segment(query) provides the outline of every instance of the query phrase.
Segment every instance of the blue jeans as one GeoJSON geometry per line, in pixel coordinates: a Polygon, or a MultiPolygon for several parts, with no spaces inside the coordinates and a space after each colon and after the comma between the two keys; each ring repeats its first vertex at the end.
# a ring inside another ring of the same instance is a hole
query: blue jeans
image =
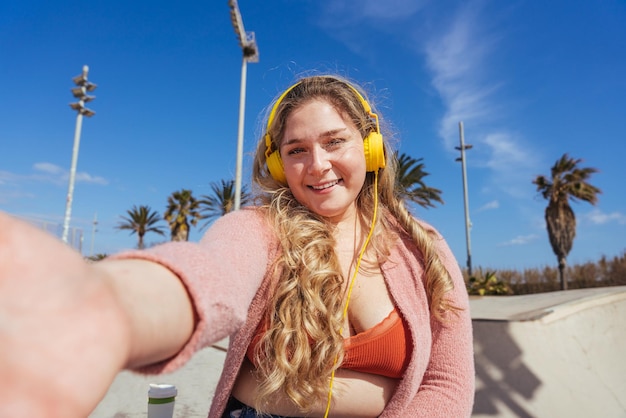
{"type": "Polygon", "coordinates": [[[280,415],[266,414],[262,415],[258,413],[255,409],[241,402],[235,398],[231,396],[228,402],[225,410],[221,418],[286,418],[290,418],[280,415]]]}

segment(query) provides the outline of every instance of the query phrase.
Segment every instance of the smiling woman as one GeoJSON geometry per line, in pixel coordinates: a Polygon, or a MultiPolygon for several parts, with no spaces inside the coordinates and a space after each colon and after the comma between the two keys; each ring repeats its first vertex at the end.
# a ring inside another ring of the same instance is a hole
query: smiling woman
{"type": "Polygon", "coordinates": [[[11,249],[0,265],[0,297],[0,319],[17,317],[26,332],[14,333],[0,322],[0,369],[11,374],[10,401],[0,403],[0,416],[42,415],[52,393],[64,400],[63,416],[86,416],[117,371],[124,367],[165,374],[179,367],[199,350],[228,336],[231,342],[209,414],[213,418],[326,416],[341,417],[469,417],[474,395],[474,370],[468,298],[458,265],[443,238],[429,225],[412,217],[395,193],[395,153],[387,146],[379,129],[378,117],[362,94],[348,82],[332,75],[303,78],[276,100],[256,152],[253,169],[258,204],[218,218],[199,243],[175,242],[113,256],[101,262],[87,264],[61,244],[28,229],[20,223],[0,216],[2,245],[11,249]],[[39,340],[47,341],[39,356],[21,356],[26,347],[39,340]],[[47,302],[40,309],[28,311],[18,301],[38,297],[47,302]],[[81,381],[81,392],[62,398],[66,384],[81,381]],[[93,374],[91,352],[106,359],[93,374]],[[41,295],[40,287],[31,283],[54,283],[54,291],[41,295]],[[64,381],[56,385],[57,364],[63,364],[64,381]],[[93,342],[112,339],[104,354],[93,342]],[[78,357],[66,345],[86,347],[78,357]],[[77,293],[85,303],[66,304],[77,293]],[[61,318],[55,318],[55,306],[63,306],[61,318]]]}

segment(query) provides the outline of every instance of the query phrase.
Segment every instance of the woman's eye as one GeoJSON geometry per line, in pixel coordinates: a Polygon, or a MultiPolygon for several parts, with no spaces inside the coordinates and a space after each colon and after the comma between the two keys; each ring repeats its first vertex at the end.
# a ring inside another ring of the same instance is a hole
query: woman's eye
{"type": "Polygon", "coordinates": [[[344,139],[338,138],[333,138],[327,142],[327,147],[331,148],[336,147],[340,145],[344,142],[345,142],[344,139]]]}
{"type": "Polygon", "coordinates": [[[299,154],[305,151],[304,150],[303,148],[294,148],[287,151],[288,156],[289,155],[294,155],[299,154]]]}

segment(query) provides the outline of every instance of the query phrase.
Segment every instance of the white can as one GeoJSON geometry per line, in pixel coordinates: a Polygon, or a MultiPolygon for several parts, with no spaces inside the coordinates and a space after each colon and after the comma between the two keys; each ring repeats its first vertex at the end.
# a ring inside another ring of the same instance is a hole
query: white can
{"type": "Polygon", "coordinates": [[[175,401],[177,394],[177,390],[175,386],[170,384],[150,384],[148,395],[148,418],[172,418],[173,416],[175,401]]]}

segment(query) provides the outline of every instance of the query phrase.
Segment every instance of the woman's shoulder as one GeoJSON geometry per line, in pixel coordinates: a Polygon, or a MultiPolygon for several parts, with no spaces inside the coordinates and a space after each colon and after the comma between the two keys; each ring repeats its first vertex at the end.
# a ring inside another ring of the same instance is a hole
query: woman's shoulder
{"type": "Polygon", "coordinates": [[[238,210],[234,210],[227,213],[218,218],[211,224],[210,228],[211,228],[219,224],[229,224],[241,222],[248,223],[260,223],[262,220],[267,218],[267,212],[265,208],[257,206],[245,206],[238,210]]]}
{"type": "MultiPolygon", "coordinates": [[[[411,240],[411,235],[401,223],[399,220],[389,213],[387,213],[388,224],[390,231],[398,236],[402,239],[406,239],[411,240]]],[[[429,235],[433,238],[443,239],[443,237],[437,228],[430,223],[424,220],[413,215],[411,215],[410,219],[429,235]]]]}
{"type": "Polygon", "coordinates": [[[218,219],[216,222],[260,222],[267,219],[267,208],[260,206],[245,206],[240,209],[231,211],[227,213],[218,219]]]}
{"type": "MultiPolygon", "coordinates": [[[[408,231],[394,218],[391,223],[392,231],[395,239],[391,241],[396,243],[392,247],[392,252],[400,250],[399,245],[409,251],[421,253],[421,244],[415,241],[410,232],[408,231]]],[[[438,253],[444,252],[448,252],[448,245],[445,239],[439,230],[432,224],[420,218],[412,216],[412,220],[418,228],[424,231],[428,241],[432,242],[438,253]]]]}
{"type": "Polygon", "coordinates": [[[418,218],[414,218],[417,223],[433,238],[438,239],[443,239],[443,237],[439,230],[432,224],[422,219],[418,218]]]}
{"type": "Polygon", "coordinates": [[[269,222],[266,208],[257,206],[247,206],[237,210],[233,211],[226,214],[217,219],[208,229],[207,234],[226,234],[247,235],[257,237],[262,236],[269,239],[273,234],[271,226],[269,222]]]}

